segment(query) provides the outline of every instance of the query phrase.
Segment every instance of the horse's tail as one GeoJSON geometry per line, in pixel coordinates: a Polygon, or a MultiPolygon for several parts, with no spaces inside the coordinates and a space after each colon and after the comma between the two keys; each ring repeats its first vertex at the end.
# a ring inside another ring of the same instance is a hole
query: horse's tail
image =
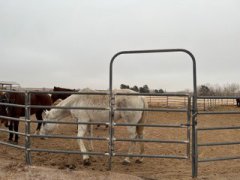
{"type": "MultiPolygon", "coordinates": [[[[144,137],[144,126],[140,125],[142,126],[138,125],[140,126],[136,126],[136,130],[137,136],[136,138],[142,140],[144,137]]],[[[148,111],[144,111],[144,110],[142,112],[142,116],[139,122],[137,123],[141,124],[144,124],[146,122],[147,118],[148,111]]],[[[144,142],[139,142],[140,148],[140,155],[143,155],[145,150],[144,149],[144,142]]],[[[143,106],[144,104],[143,108],[145,109],[148,108],[148,104],[145,98],[143,97],[142,96],[143,106]]],[[[141,163],[143,161],[143,157],[139,157],[136,161],[136,163],[141,163]]]]}
{"type": "MultiPolygon", "coordinates": [[[[142,111],[142,116],[139,122],[137,123],[141,124],[145,123],[147,119],[148,111],[142,111]]],[[[137,135],[140,136],[138,137],[143,136],[144,126],[137,126],[136,129],[137,135]]],[[[142,96],[143,106],[144,109],[148,108],[148,104],[145,98],[143,97],[142,96]]]]}

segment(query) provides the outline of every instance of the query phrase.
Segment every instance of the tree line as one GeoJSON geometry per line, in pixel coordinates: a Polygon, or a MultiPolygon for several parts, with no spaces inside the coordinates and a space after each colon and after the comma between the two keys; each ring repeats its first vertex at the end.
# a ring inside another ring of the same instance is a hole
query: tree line
{"type": "Polygon", "coordinates": [[[164,93],[164,90],[162,89],[155,89],[153,90],[149,89],[148,85],[144,85],[141,87],[139,87],[135,85],[133,87],[129,87],[131,86],[125,84],[121,84],[120,87],[122,89],[130,89],[137,92],[142,93],[148,93],[152,92],[157,93],[164,93]]]}
{"type": "Polygon", "coordinates": [[[198,88],[198,95],[201,96],[231,96],[240,95],[240,85],[236,83],[230,83],[232,84],[227,84],[222,86],[218,85],[212,85],[208,84],[200,85],[198,88]]]}

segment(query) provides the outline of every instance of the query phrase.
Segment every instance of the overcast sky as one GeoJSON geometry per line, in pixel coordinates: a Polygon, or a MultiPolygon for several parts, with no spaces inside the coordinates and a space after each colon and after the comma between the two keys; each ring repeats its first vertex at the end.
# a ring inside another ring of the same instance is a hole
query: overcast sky
{"type": "MultiPolygon", "coordinates": [[[[197,64],[197,81],[198,85],[207,83],[223,85],[229,83],[239,83],[240,51],[240,0],[234,0],[102,0],[8,0],[0,0],[0,60],[1,64],[0,75],[0,81],[16,81],[24,87],[48,87],[59,86],[71,88],[82,88],[87,87],[95,89],[107,89],[109,85],[109,62],[113,55],[119,51],[126,50],[179,48],[187,49],[194,54],[197,64]]],[[[168,54],[127,55],[119,56],[114,64],[114,87],[118,88],[121,83],[140,86],[146,84],[151,88],[162,88],[169,91],[192,89],[192,62],[190,57],[183,53],[172,53],[168,54]]]]}

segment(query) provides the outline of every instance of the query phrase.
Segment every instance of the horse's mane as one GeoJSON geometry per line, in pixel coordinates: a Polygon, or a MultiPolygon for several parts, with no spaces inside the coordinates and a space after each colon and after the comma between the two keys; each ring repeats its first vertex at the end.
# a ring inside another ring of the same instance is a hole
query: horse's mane
{"type": "Polygon", "coordinates": [[[53,90],[56,91],[78,91],[75,89],[63,88],[61,87],[54,86],[53,90]]]}
{"type": "Polygon", "coordinates": [[[93,90],[89,88],[84,88],[79,91],[80,92],[98,92],[95,90],[93,90]]]}

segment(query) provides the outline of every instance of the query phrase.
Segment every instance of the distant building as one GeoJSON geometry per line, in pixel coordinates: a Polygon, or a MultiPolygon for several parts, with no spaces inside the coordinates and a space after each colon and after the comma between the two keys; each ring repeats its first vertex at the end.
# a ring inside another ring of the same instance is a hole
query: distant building
{"type": "Polygon", "coordinates": [[[8,89],[7,90],[15,89],[19,90],[17,89],[21,89],[21,87],[19,83],[10,81],[0,81],[0,89],[6,89],[4,90],[8,89]]]}

